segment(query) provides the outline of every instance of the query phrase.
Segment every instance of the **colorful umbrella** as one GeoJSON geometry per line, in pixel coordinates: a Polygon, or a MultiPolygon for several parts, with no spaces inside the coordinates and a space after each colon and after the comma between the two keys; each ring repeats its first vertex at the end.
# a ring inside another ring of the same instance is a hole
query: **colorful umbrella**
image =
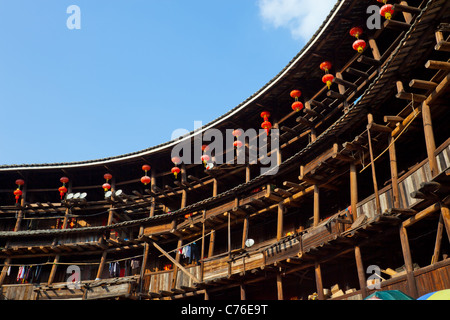
{"type": "Polygon", "coordinates": [[[443,290],[429,293],[424,295],[417,299],[418,300],[450,300],[450,289],[445,289],[447,290],[443,290]]]}
{"type": "Polygon", "coordinates": [[[387,290],[385,291],[378,291],[370,295],[363,300],[414,300],[413,298],[409,296],[398,290],[387,290]]]}

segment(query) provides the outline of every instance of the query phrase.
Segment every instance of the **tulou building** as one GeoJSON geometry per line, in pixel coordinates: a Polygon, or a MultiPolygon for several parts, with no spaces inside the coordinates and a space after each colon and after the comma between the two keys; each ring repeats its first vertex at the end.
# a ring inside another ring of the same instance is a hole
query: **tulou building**
{"type": "Polygon", "coordinates": [[[94,299],[175,300],[283,300],[334,299],[361,300],[377,290],[399,290],[415,299],[429,292],[450,288],[450,68],[450,0],[377,1],[373,0],[340,0],[308,43],[270,82],[226,114],[181,138],[130,154],[81,162],[11,165],[0,165],[0,300],[94,299]],[[228,130],[233,132],[233,143],[211,143],[204,138],[212,129],[225,135],[228,130]]]}

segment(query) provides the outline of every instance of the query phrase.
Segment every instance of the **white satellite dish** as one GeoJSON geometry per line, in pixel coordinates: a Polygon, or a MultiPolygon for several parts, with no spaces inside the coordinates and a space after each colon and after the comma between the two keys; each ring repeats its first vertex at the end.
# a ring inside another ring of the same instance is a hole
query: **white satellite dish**
{"type": "Polygon", "coordinates": [[[115,196],[119,196],[124,192],[120,189],[116,191],[115,192],[115,196]]]}
{"type": "Polygon", "coordinates": [[[87,195],[87,194],[88,193],[84,192],[80,194],[80,199],[85,199],[87,195]]]}
{"type": "Polygon", "coordinates": [[[69,193],[68,195],[67,193],[66,199],[69,200],[73,198],[74,194],[73,193],[69,193]]]}
{"type": "Polygon", "coordinates": [[[78,192],[74,194],[73,199],[78,199],[79,198],[81,194],[78,192]]]}
{"type": "Polygon", "coordinates": [[[253,246],[255,242],[254,241],[253,239],[247,239],[245,242],[245,246],[248,247],[249,247],[253,246]]]}
{"type": "Polygon", "coordinates": [[[112,193],[112,191],[107,191],[105,194],[105,199],[111,197],[112,193]]]}

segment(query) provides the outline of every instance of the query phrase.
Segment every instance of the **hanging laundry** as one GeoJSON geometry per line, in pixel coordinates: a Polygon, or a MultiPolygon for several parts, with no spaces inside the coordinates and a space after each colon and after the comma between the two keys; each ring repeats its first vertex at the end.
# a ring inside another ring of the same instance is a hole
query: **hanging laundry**
{"type": "Polygon", "coordinates": [[[24,278],[26,270],[24,266],[20,266],[19,269],[16,279],[18,283],[19,282],[24,278]]]}
{"type": "Polygon", "coordinates": [[[109,265],[109,273],[111,277],[119,277],[120,273],[120,267],[119,262],[111,262],[109,265]]]}
{"type": "Polygon", "coordinates": [[[134,269],[139,268],[140,263],[138,259],[134,258],[131,261],[131,268],[134,269]]]}

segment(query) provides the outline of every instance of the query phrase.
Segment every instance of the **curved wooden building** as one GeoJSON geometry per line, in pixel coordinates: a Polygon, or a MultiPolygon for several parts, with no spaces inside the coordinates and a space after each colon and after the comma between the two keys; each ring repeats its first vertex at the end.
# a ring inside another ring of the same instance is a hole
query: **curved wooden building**
{"type": "Polygon", "coordinates": [[[448,88],[450,73],[450,2],[446,0],[425,0],[391,1],[392,19],[387,19],[367,9],[373,5],[383,5],[374,0],[339,0],[313,37],[282,71],[261,89],[228,113],[183,138],[130,154],[83,162],[0,166],[0,299],[19,300],[72,299],[248,299],[362,299],[375,290],[398,289],[415,298],[429,292],[450,287],[450,136],[450,92],[448,88]],[[180,171],[176,179],[172,171],[172,151],[182,141],[194,150],[203,144],[197,141],[212,128],[225,134],[226,130],[257,130],[257,135],[244,141],[242,146],[224,147],[222,153],[211,154],[211,162],[225,155],[234,160],[205,167],[199,160],[178,164],[180,171]],[[257,161],[237,164],[237,149],[250,158],[255,140],[270,142],[270,152],[258,156],[257,161]],[[302,110],[292,110],[292,90],[301,90],[302,110]],[[361,28],[359,37],[366,45],[360,52],[353,49],[356,26],[361,28]],[[260,130],[264,111],[269,112],[272,131],[260,130]],[[275,161],[276,167],[265,174],[261,173],[269,158],[275,161]],[[321,80],[325,74],[333,75],[329,87],[321,80]],[[368,19],[375,23],[379,17],[379,28],[368,29],[368,19]],[[326,60],[332,64],[326,70],[319,67],[326,60]],[[148,176],[147,185],[141,182],[142,176],[148,176]]]}

